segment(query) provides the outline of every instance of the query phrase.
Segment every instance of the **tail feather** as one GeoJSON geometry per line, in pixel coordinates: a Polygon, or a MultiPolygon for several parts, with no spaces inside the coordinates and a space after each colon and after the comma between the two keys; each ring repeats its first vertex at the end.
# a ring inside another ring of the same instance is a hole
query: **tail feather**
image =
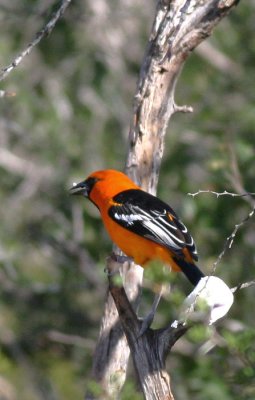
{"type": "Polygon", "coordinates": [[[205,276],[202,272],[197,265],[191,262],[188,262],[184,259],[175,257],[174,260],[175,262],[191,283],[192,284],[195,286],[197,285],[201,278],[202,278],[205,276]]]}

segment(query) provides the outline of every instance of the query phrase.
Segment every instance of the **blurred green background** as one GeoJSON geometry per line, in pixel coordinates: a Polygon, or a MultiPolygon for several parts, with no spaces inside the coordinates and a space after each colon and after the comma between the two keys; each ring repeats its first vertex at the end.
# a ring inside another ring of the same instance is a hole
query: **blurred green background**
{"type": "MultiPolygon", "coordinates": [[[[1,85],[0,89],[15,92],[16,97],[0,99],[0,198],[1,202],[0,257],[0,400],[53,400],[82,399],[88,380],[104,302],[107,280],[103,271],[105,258],[112,246],[104,231],[97,211],[90,203],[69,196],[68,189],[74,181],[82,180],[93,170],[103,168],[122,169],[125,161],[127,137],[137,77],[154,14],[154,1],[85,0],[73,3],[51,33],[1,85]]],[[[252,209],[253,199],[225,197],[217,198],[211,194],[202,194],[194,198],[186,194],[203,189],[255,192],[255,139],[255,94],[254,87],[255,45],[254,26],[255,0],[245,0],[217,28],[214,33],[187,61],[176,90],[177,103],[193,105],[193,115],[177,114],[170,120],[159,184],[159,196],[175,209],[189,228],[197,243],[201,268],[208,274],[233,229],[252,209]]],[[[198,326],[178,342],[169,358],[168,369],[171,373],[173,391],[177,400],[241,400],[255,400],[255,359],[254,286],[237,293],[234,304],[227,318],[217,324],[217,334],[198,326]]],[[[50,0],[0,0],[0,65],[4,68],[45,23],[56,5],[50,0]]],[[[253,218],[239,230],[232,246],[217,267],[216,274],[232,286],[255,278],[254,222],[253,218]]],[[[172,276],[172,293],[161,302],[154,326],[159,328],[177,316],[181,297],[188,294],[191,288],[181,274],[172,276]]],[[[130,376],[123,391],[122,399],[135,399],[136,386],[131,368],[130,376]]],[[[151,305],[150,272],[146,272],[144,296],[141,314],[151,305]]]]}

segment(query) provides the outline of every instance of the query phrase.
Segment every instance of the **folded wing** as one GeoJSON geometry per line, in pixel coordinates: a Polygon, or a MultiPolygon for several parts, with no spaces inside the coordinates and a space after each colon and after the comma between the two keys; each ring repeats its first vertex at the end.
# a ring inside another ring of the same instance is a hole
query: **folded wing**
{"type": "Polygon", "coordinates": [[[165,203],[156,197],[148,193],[141,190],[131,189],[123,192],[114,197],[113,204],[109,210],[109,216],[117,223],[128,230],[163,246],[167,248],[178,257],[183,257],[183,249],[187,248],[193,260],[198,260],[195,244],[185,225],[180,220],[170,206],[165,203]]]}

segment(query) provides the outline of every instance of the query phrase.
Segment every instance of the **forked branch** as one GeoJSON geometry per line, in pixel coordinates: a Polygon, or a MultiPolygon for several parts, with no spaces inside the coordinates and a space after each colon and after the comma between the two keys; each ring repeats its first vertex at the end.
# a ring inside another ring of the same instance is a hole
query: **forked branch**
{"type": "Polygon", "coordinates": [[[122,327],[128,342],[139,381],[146,399],[155,399],[160,400],[165,399],[170,400],[174,400],[170,385],[170,379],[165,368],[165,361],[167,355],[174,344],[189,328],[190,326],[181,324],[175,328],[170,325],[163,329],[157,330],[147,329],[143,335],[140,334],[142,323],[137,317],[127,296],[123,286],[116,284],[116,272],[112,272],[118,270],[120,266],[111,256],[108,260],[109,285],[110,291],[117,308],[122,327]]]}
{"type": "MultiPolygon", "coordinates": [[[[188,106],[176,106],[175,97],[176,84],[184,64],[191,51],[212,33],[213,29],[240,0],[210,0],[204,1],[182,0],[159,0],[147,48],[142,64],[136,92],[134,98],[133,116],[129,134],[129,146],[125,170],[131,178],[145,190],[155,195],[164,147],[164,138],[170,117],[177,111],[192,111],[188,106]]],[[[113,286],[109,287],[118,308],[122,324],[134,318],[135,324],[132,329],[125,326],[129,347],[122,335],[115,335],[115,328],[119,329],[117,322],[117,310],[112,308],[112,302],[110,294],[107,300],[99,337],[99,345],[96,351],[94,361],[93,376],[110,396],[117,398],[122,385],[112,391],[111,379],[121,370],[124,384],[130,347],[135,365],[137,365],[137,355],[148,342],[150,350],[152,341],[154,347],[160,346],[158,339],[160,334],[149,330],[144,339],[137,339],[137,323],[135,314],[129,309],[128,302],[123,290],[118,290],[113,286]],[[103,350],[109,348],[110,338],[117,338],[112,345],[112,351],[103,350]],[[96,369],[103,361],[106,367],[103,372],[96,369]],[[105,357],[102,362],[102,350],[105,357]],[[120,341],[122,346],[118,347],[120,341]]],[[[162,398],[155,392],[148,393],[145,388],[146,384],[141,382],[146,399],[173,399],[169,383],[170,379],[164,369],[164,361],[156,359],[151,368],[150,352],[143,351],[145,371],[138,371],[141,380],[151,379],[155,388],[164,387],[162,398]]],[[[121,269],[124,276],[125,288],[138,298],[142,277],[142,270],[133,265],[121,269]]]]}

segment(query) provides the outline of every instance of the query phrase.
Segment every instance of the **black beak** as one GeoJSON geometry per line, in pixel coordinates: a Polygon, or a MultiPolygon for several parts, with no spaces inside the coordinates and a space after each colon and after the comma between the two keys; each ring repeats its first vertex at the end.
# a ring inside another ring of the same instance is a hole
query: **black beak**
{"type": "Polygon", "coordinates": [[[84,197],[88,197],[90,189],[86,181],[84,181],[77,184],[74,183],[72,188],[69,191],[71,195],[83,195],[84,197]]]}

